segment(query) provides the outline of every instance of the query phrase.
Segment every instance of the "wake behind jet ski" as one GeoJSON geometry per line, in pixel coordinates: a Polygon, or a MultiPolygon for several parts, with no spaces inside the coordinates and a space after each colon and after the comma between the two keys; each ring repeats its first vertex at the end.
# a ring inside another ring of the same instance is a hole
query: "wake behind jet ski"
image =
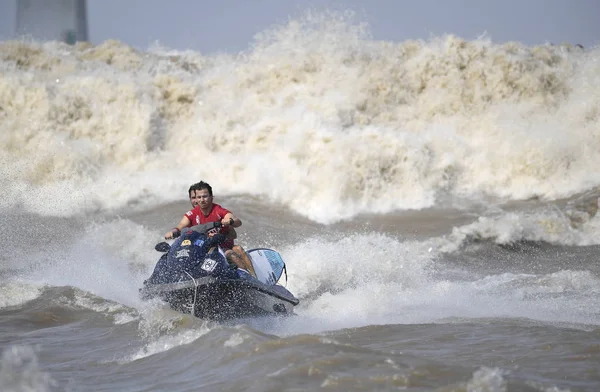
{"type": "Polygon", "coordinates": [[[226,239],[224,234],[207,235],[208,230],[221,227],[221,222],[212,222],[184,229],[172,245],[162,242],[156,245],[155,249],[164,253],[158,261],[152,274],[145,282],[139,293],[143,299],[158,297],[167,302],[175,310],[192,314],[201,318],[221,320],[241,317],[271,315],[288,315],[293,313],[293,307],[300,302],[285,288],[277,283],[285,269],[285,265],[279,253],[270,249],[262,248],[249,250],[247,253],[252,261],[256,277],[242,269],[230,264],[218,244],[226,239]]]}

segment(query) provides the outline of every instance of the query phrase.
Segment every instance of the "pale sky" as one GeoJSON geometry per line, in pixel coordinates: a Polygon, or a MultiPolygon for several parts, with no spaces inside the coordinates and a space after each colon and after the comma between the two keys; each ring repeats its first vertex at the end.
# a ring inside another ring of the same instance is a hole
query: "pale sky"
{"type": "MultiPolygon", "coordinates": [[[[566,42],[583,45],[587,48],[600,44],[600,0],[353,0],[308,0],[304,1],[282,0],[87,0],[89,37],[95,45],[107,39],[116,39],[141,49],[149,48],[156,40],[162,45],[174,49],[192,49],[207,53],[218,51],[236,52],[246,49],[256,33],[263,31],[271,25],[283,22],[309,8],[351,9],[370,25],[374,40],[403,41],[407,39],[424,39],[450,32],[466,39],[474,39],[485,33],[495,42],[519,41],[528,45],[566,42]]],[[[0,40],[13,38],[15,28],[16,0],[0,0],[0,40]]]]}

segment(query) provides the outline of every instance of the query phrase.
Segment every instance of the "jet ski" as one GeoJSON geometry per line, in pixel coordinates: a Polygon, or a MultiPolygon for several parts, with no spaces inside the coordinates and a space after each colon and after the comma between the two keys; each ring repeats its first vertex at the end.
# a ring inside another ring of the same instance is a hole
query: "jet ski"
{"type": "Polygon", "coordinates": [[[209,236],[207,232],[221,227],[221,222],[213,222],[184,229],[176,240],[170,246],[166,241],[156,245],[155,249],[163,253],[156,265],[152,274],[144,283],[140,293],[142,299],[159,298],[168,303],[172,309],[201,318],[215,320],[271,315],[291,315],[299,300],[283,286],[277,283],[283,272],[287,272],[280,254],[272,249],[262,248],[253,249],[246,252],[252,261],[256,276],[228,262],[223,251],[217,244],[225,240],[225,235],[220,233],[209,236]]]}

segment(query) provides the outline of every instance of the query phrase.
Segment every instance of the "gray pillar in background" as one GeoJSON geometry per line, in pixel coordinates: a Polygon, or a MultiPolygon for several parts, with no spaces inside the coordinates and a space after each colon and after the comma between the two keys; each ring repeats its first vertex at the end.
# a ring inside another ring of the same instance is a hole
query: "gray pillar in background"
{"type": "Polygon", "coordinates": [[[37,40],[46,41],[61,41],[72,44],[78,41],[84,41],[88,40],[88,34],[86,0],[17,0],[17,12],[16,35],[31,37],[37,40]]]}

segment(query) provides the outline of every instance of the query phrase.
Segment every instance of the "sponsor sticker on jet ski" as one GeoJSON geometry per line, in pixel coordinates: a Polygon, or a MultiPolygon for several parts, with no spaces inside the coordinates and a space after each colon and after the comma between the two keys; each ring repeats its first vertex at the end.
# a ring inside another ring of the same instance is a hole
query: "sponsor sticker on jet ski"
{"type": "Polygon", "coordinates": [[[205,241],[202,239],[197,239],[194,243],[195,246],[201,246],[203,245],[205,241]]]}
{"type": "Polygon", "coordinates": [[[211,259],[206,259],[200,268],[208,272],[212,272],[217,264],[217,263],[215,260],[211,259]]]}

